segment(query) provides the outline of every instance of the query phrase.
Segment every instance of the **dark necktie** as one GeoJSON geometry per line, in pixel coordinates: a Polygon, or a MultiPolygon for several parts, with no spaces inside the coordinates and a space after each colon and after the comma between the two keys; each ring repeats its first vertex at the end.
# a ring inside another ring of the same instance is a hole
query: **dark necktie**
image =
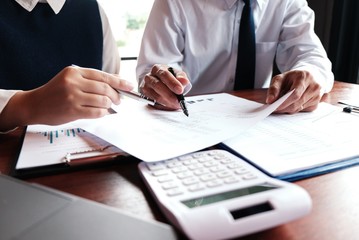
{"type": "Polygon", "coordinates": [[[240,24],[237,59],[236,74],[234,90],[247,89],[254,89],[255,65],[256,60],[255,47],[256,46],[255,39],[255,33],[253,15],[251,5],[251,0],[243,0],[245,4],[242,13],[240,24]]]}

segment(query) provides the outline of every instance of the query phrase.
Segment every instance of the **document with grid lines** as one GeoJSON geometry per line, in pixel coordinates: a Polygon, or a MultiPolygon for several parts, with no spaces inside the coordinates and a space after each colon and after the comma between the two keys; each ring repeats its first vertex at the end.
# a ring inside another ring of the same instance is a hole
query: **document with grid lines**
{"type": "Polygon", "coordinates": [[[347,166],[359,164],[359,150],[358,146],[359,138],[359,114],[343,112],[341,107],[339,107],[325,103],[320,103],[318,109],[313,112],[308,112],[298,113],[291,115],[282,114],[272,115],[261,121],[252,128],[231,139],[224,141],[223,145],[230,150],[245,158],[256,166],[269,174],[283,179],[302,178],[330,171],[347,166]]]}

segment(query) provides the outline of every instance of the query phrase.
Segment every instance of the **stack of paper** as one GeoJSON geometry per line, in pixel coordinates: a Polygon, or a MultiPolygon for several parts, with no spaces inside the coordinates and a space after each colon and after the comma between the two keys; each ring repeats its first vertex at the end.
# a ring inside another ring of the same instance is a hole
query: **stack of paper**
{"type": "Polygon", "coordinates": [[[118,106],[114,107],[118,114],[112,114],[100,119],[92,120],[84,120],[76,122],[76,125],[98,136],[128,153],[144,161],[158,161],[172,158],[209,147],[235,136],[248,129],[271,114],[292,92],[290,92],[274,103],[270,105],[266,105],[233,96],[225,93],[204,95],[186,98],[187,105],[189,113],[189,117],[185,116],[181,111],[162,111],[130,99],[126,99],[118,106]]]}
{"type": "Polygon", "coordinates": [[[359,134],[359,115],[342,112],[342,108],[325,103],[320,103],[318,109],[313,112],[303,113],[298,113],[291,115],[272,115],[260,122],[254,127],[232,139],[224,141],[224,145],[245,158],[255,165],[271,175],[284,179],[298,179],[334,170],[346,166],[359,164],[359,150],[358,146],[359,134]],[[332,165],[336,162],[336,166],[332,165]]]}

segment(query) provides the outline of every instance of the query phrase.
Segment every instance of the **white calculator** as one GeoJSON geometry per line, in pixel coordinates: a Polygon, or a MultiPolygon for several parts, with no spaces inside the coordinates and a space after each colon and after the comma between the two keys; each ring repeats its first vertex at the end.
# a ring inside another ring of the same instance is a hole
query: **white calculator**
{"type": "Polygon", "coordinates": [[[305,215],[309,213],[312,205],[311,198],[305,190],[294,184],[269,177],[242,159],[224,150],[202,151],[163,161],[155,162],[140,162],[139,167],[140,173],[159,205],[161,209],[170,222],[182,231],[191,239],[225,239],[242,236],[277,226],[305,215]]]}

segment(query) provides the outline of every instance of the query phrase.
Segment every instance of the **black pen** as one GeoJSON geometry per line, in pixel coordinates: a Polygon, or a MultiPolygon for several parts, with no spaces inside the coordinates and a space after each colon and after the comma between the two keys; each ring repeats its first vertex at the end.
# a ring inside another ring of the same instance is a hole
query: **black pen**
{"type": "MultiPolygon", "coordinates": [[[[178,100],[182,110],[184,114],[188,117],[189,115],[186,105],[185,100],[183,94],[176,94],[178,100]]],[[[176,77],[175,73],[172,67],[169,67],[168,70],[174,77],[176,77]]]]}
{"type": "Polygon", "coordinates": [[[359,113],[359,108],[354,107],[350,106],[346,106],[348,107],[344,107],[343,110],[344,112],[349,113],[353,113],[351,112],[355,113],[359,113]]]}
{"type": "Polygon", "coordinates": [[[343,111],[347,113],[356,112],[354,113],[359,113],[359,107],[352,105],[339,101],[339,102],[337,103],[342,104],[347,106],[343,108],[343,111]]]}

